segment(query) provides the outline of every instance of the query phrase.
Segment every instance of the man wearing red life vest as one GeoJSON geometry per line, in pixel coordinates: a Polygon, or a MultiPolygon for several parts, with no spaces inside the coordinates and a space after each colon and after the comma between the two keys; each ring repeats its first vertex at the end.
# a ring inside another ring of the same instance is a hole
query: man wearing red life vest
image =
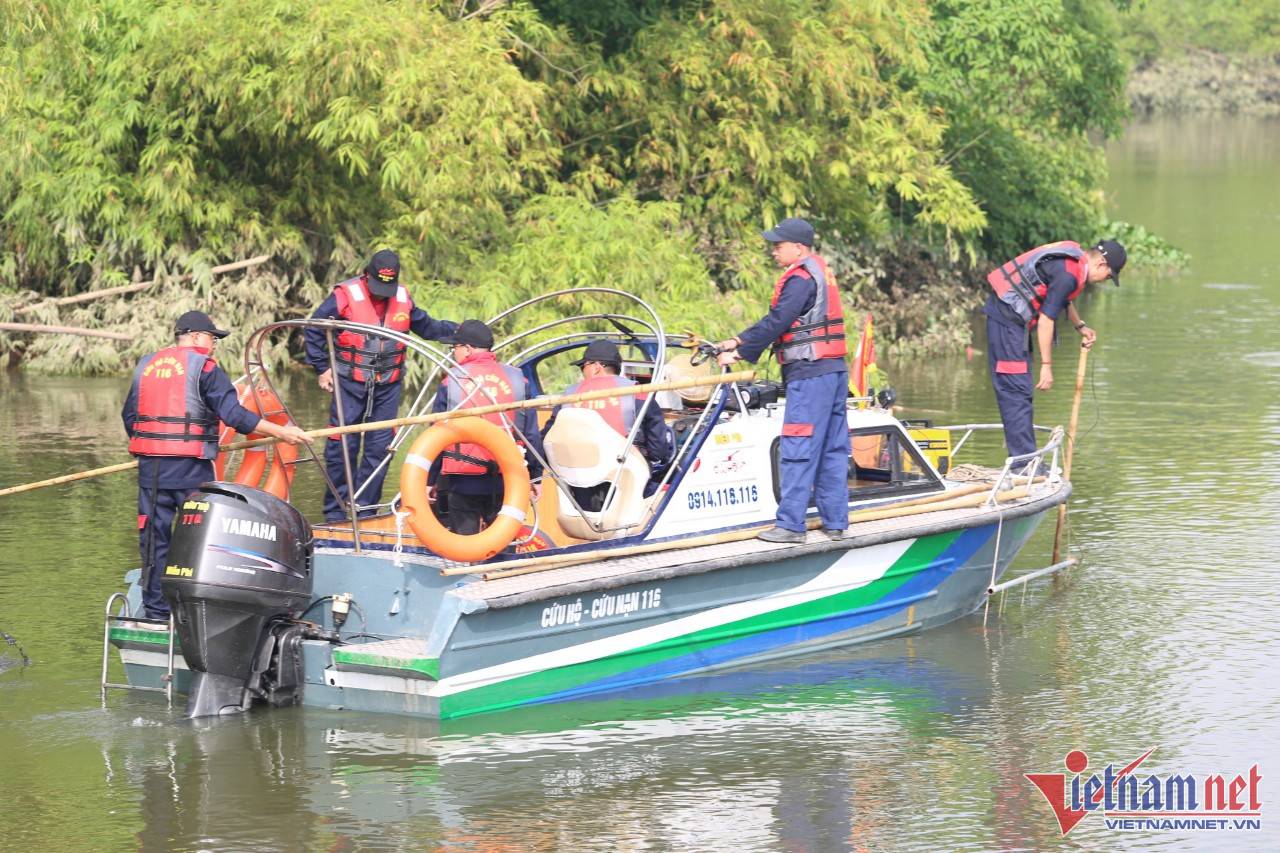
{"type": "MultiPolygon", "coordinates": [[[[386,420],[396,417],[401,397],[405,346],[386,338],[344,331],[336,336],[331,365],[325,329],[308,328],[304,334],[307,360],[317,372],[320,388],[334,394],[330,417],[330,426],[386,420]],[[332,364],[336,365],[338,377],[333,376],[332,364]]],[[[457,326],[452,322],[434,319],[424,310],[415,306],[406,288],[399,282],[400,262],[396,252],[385,248],[375,253],[363,274],[339,283],[313,314],[312,319],[338,319],[415,334],[428,340],[446,341],[457,326]]],[[[323,507],[326,522],[347,518],[348,491],[346,473],[349,464],[357,492],[355,502],[366,507],[379,504],[387,468],[387,451],[393,436],[393,430],[378,430],[357,435],[329,437],[325,453],[327,474],[339,493],[326,492],[323,507]]]]}
{"type": "MultiPolygon", "coordinates": [[[[636,437],[636,445],[650,467],[651,477],[644,494],[648,497],[656,488],[658,475],[665,469],[673,454],[670,433],[657,404],[645,405],[645,394],[578,403],[598,412],[609,426],[622,436],[628,437],[639,412],[643,420],[636,437]]],[[[593,340],[587,346],[582,357],[573,363],[581,369],[583,379],[561,392],[566,395],[636,385],[634,381],[621,375],[622,357],[617,345],[607,340],[593,340]]],[[[580,506],[589,511],[600,511],[608,492],[609,483],[594,487],[569,487],[580,506]]],[[[561,407],[557,406],[542,430],[543,438],[549,432],[561,407]]]]}
{"type": "MultiPolygon", "coordinates": [[[[510,365],[499,363],[492,352],[494,337],[488,326],[479,320],[466,320],[458,326],[450,339],[453,360],[458,366],[441,383],[433,403],[433,413],[529,399],[528,383],[521,371],[510,365]]],[[[504,481],[490,452],[478,444],[462,443],[443,450],[432,469],[430,480],[438,502],[448,505],[444,522],[450,530],[461,535],[473,535],[493,521],[502,504],[504,481]]],[[[531,408],[484,415],[485,419],[508,430],[514,440],[524,449],[535,501],[539,492],[538,478],[542,475],[541,457],[543,452],[535,411],[531,408]]]]}
{"type": "Polygon", "coordinates": [[[786,401],[780,446],[781,498],[774,527],[759,535],[764,541],[792,543],[805,541],[806,514],[811,501],[818,509],[826,535],[834,540],[843,538],[848,525],[848,478],[850,447],[846,414],[848,376],[842,306],[836,282],[822,257],[812,252],[814,229],[803,219],[789,218],[762,235],[773,244],[772,255],[783,271],[776,282],[768,315],[736,337],[720,343],[719,363],[726,367],[741,358],[755,362],[770,344],[781,364],[786,401]]]}
{"type": "Polygon", "coordinates": [[[1064,310],[1086,349],[1096,341],[1096,333],[1081,319],[1074,302],[1088,284],[1111,278],[1118,287],[1118,275],[1127,260],[1124,248],[1114,240],[1104,240],[1087,250],[1070,240],[1046,244],[1026,252],[998,267],[986,277],[992,290],[983,309],[987,322],[989,370],[1002,420],[1009,456],[1016,456],[1034,452],[1037,447],[1033,423],[1033,387],[1030,370],[1030,335],[1035,334],[1041,359],[1041,369],[1034,390],[1047,391],[1054,385],[1051,356],[1058,318],[1064,310]]]}
{"type": "Polygon", "coordinates": [[[144,357],[137,366],[121,413],[131,452],[138,460],[138,529],[143,571],[141,585],[145,617],[168,620],[169,606],[161,592],[160,582],[166,562],[175,511],[189,493],[213,479],[220,420],[244,434],[257,432],[295,444],[311,441],[297,425],[276,425],[239,405],[237,393],[229,377],[216,363],[211,355],[217,340],[229,334],[216,328],[206,313],[191,310],[176,320],[176,344],[144,357]]]}

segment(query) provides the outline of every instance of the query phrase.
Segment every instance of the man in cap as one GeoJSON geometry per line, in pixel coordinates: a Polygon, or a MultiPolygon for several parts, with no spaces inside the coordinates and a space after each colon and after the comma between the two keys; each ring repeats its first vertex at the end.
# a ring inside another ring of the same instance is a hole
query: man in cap
{"type": "MultiPolygon", "coordinates": [[[[565,405],[590,408],[598,412],[609,426],[624,437],[629,436],[638,413],[642,413],[641,427],[637,435],[637,447],[649,465],[652,477],[645,489],[648,496],[656,485],[654,477],[667,467],[672,455],[672,445],[669,431],[657,405],[645,405],[645,395],[637,394],[565,405]]],[[[581,369],[583,380],[566,388],[563,395],[634,386],[634,381],[621,375],[622,358],[617,345],[611,341],[601,339],[589,342],[582,357],[572,363],[581,369]]],[[[600,511],[608,490],[608,483],[598,487],[582,489],[571,487],[582,508],[592,511],[600,511]]],[[[561,407],[557,406],[541,432],[544,438],[549,432],[561,407]]]]}
{"type": "Polygon", "coordinates": [[[813,252],[814,228],[804,219],[788,218],[761,235],[772,244],[773,259],[783,270],[775,284],[768,314],[736,337],[720,342],[719,364],[726,367],[741,358],[755,362],[770,345],[781,365],[786,401],[780,446],[781,495],[774,528],[762,532],[759,538],[772,542],[796,543],[804,541],[808,506],[816,505],[827,537],[842,539],[848,526],[848,476],[850,449],[846,413],[848,370],[842,308],[837,284],[824,259],[813,252]]]}
{"type": "Polygon", "coordinates": [[[140,551],[144,575],[141,584],[146,618],[167,620],[170,607],[161,592],[160,582],[166,562],[175,511],[189,493],[215,477],[213,461],[218,453],[219,420],[245,434],[257,432],[295,444],[312,441],[296,424],[277,425],[240,406],[232,381],[211,356],[217,341],[229,333],[216,328],[207,314],[192,310],[180,316],[175,325],[175,344],[140,359],[120,415],[129,439],[128,450],[138,459],[138,523],[140,551]]]}
{"type": "Polygon", "coordinates": [[[1002,420],[1006,445],[1010,457],[1030,453],[1037,449],[1033,423],[1033,388],[1030,371],[1030,335],[1035,335],[1041,359],[1041,369],[1034,390],[1047,391],[1054,385],[1051,356],[1058,319],[1065,310],[1068,320],[1082,338],[1082,346],[1089,349],[1097,339],[1096,332],[1081,319],[1074,302],[1087,285],[1110,278],[1119,287],[1118,275],[1128,259],[1123,245],[1108,238],[1087,249],[1069,240],[1046,244],[1023,253],[992,271],[987,278],[992,290],[982,311],[986,316],[989,370],[1002,420]]]}
{"type": "MultiPolygon", "coordinates": [[[[334,394],[330,417],[330,426],[357,424],[396,418],[401,396],[406,345],[382,337],[347,330],[336,335],[332,364],[336,364],[338,377],[334,378],[325,329],[308,328],[304,335],[307,361],[317,371],[320,388],[334,394]]],[[[415,306],[406,288],[399,282],[400,262],[396,252],[384,248],[375,253],[363,273],[338,284],[313,314],[312,319],[339,319],[400,332],[410,331],[427,340],[446,341],[457,326],[452,322],[434,319],[424,310],[415,306]]],[[[367,506],[379,503],[388,466],[384,463],[394,433],[390,429],[329,438],[325,454],[327,474],[338,492],[327,491],[322,505],[326,522],[344,519],[348,500],[346,472],[349,464],[356,490],[355,503],[367,506]]]]}
{"type": "MultiPolygon", "coordinates": [[[[511,365],[499,363],[492,352],[494,337],[489,327],[479,320],[466,320],[458,326],[448,342],[452,345],[451,357],[458,367],[442,380],[433,403],[433,413],[530,399],[528,384],[522,372],[511,365]]],[[[478,444],[460,443],[443,451],[433,468],[431,482],[438,501],[448,505],[444,523],[454,532],[463,535],[474,535],[495,518],[501,506],[505,483],[491,452],[478,444]]],[[[533,484],[533,497],[537,498],[542,468],[539,458],[543,453],[535,411],[530,408],[516,411],[486,414],[485,419],[504,428],[525,451],[525,460],[533,484]]]]}

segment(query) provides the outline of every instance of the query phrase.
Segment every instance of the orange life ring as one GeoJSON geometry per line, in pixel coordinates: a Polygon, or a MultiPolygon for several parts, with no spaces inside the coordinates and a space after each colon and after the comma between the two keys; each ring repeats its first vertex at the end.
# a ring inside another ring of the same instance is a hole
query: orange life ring
{"type": "Polygon", "coordinates": [[[530,480],[523,454],[504,429],[480,417],[469,416],[435,424],[415,440],[405,459],[400,476],[401,504],[409,513],[408,524],[420,541],[445,558],[462,562],[478,562],[494,556],[512,542],[523,525],[530,503],[530,480]],[[437,518],[428,501],[428,473],[435,459],[445,447],[464,442],[477,443],[491,452],[504,480],[503,505],[493,523],[475,535],[460,535],[446,529],[437,518]]]}
{"type": "MultiPolygon", "coordinates": [[[[264,472],[268,473],[262,489],[283,500],[288,501],[298,453],[297,447],[282,443],[245,449],[234,480],[238,484],[259,487],[264,472]],[[271,465],[268,471],[268,456],[271,465]]],[[[240,404],[250,411],[263,417],[270,422],[283,425],[291,420],[275,393],[261,389],[255,394],[246,386],[239,391],[240,404]]],[[[230,452],[221,451],[215,461],[215,479],[225,480],[230,452]]],[[[226,444],[234,440],[236,432],[232,427],[222,424],[218,444],[226,444]]],[[[267,438],[263,433],[253,433],[251,439],[267,438]]]]}

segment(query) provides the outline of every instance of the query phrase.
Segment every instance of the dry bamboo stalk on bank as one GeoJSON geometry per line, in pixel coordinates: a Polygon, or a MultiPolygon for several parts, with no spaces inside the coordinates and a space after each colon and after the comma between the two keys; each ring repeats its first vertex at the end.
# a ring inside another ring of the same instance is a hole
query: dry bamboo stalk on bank
{"type": "MultiPolygon", "coordinates": [[[[693,378],[564,395],[556,395],[515,402],[474,407],[439,413],[308,431],[307,435],[315,438],[392,428],[405,425],[422,425],[461,417],[528,408],[539,408],[657,391],[718,385],[755,379],[755,371],[741,371],[718,376],[693,378]]],[[[0,497],[128,470],[138,466],[136,461],[61,476],[45,480],[0,489],[0,497]]],[[[236,441],[219,447],[222,452],[277,443],[275,438],[236,441]]]]}
{"type": "Polygon", "coordinates": [[[0,330],[33,333],[71,334],[86,337],[96,337],[124,341],[134,340],[134,336],[124,333],[65,326],[7,322],[0,322],[0,330]]]}
{"type": "MultiPolygon", "coordinates": [[[[607,559],[727,543],[752,539],[772,525],[763,524],[754,527],[679,540],[650,543],[601,552],[529,558],[504,564],[512,568],[485,571],[481,574],[485,580],[495,580],[607,559]]],[[[917,503],[913,506],[896,505],[885,509],[853,511],[849,513],[849,524],[978,506],[987,501],[989,487],[981,494],[970,494],[950,500],[938,500],[927,504],[917,503]]],[[[1021,486],[1000,492],[997,496],[997,502],[1018,499],[1027,496],[1028,486],[1021,486]]],[[[442,575],[480,574],[478,566],[443,569],[442,575]]],[[[817,520],[812,520],[807,524],[811,530],[821,523],[817,520]]]]}
{"type": "MultiPolygon", "coordinates": [[[[52,303],[55,307],[92,301],[110,296],[123,295],[143,290],[154,285],[159,280],[153,280],[94,291],[76,295],[45,300],[15,309],[15,314],[30,313],[46,303],[52,303]]],[[[261,255],[256,257],[209,268],[211,274],[219,274],[238,270],[262,264],[271,259],[272,255],[261,255]]],[[[174,281],[182,281],[192,278],[193,274],[183,274],[173,278],[174,281]]]]}

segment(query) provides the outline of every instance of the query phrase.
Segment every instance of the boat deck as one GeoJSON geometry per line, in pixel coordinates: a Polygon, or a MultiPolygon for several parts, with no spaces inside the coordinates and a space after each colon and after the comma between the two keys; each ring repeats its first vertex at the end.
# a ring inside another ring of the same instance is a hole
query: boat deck
{"type": "Polygon", "coordinates": [[[818,530],[809,530],[803,543],[790,544],[768,543],[753,537],[756,527],[737,540],[683,548],[673,541],[670,548],[652,552],[609,557],[598,552],[581,556],[575,565],[548,565],[544,568],[531,560],[525,562],[524,574],[519,561],[511,561],[511,572],[504,572],[501,564],[485,567],[486,575],[453,591],[455,595],[490,608],[512,607],[538,600],[716,570],[761,561],[763,555],[798,555],[864,547],[942,531],[988,524],[1003,518],[1017,517],[1038,512],[1066,501],[1071,489],[1069,481],[1036,484],[1031,495],[1002,502],[995,507],[978,506],[920,512],[900,517],[851,522],[846,539],[831,540],[818,530]]]}

